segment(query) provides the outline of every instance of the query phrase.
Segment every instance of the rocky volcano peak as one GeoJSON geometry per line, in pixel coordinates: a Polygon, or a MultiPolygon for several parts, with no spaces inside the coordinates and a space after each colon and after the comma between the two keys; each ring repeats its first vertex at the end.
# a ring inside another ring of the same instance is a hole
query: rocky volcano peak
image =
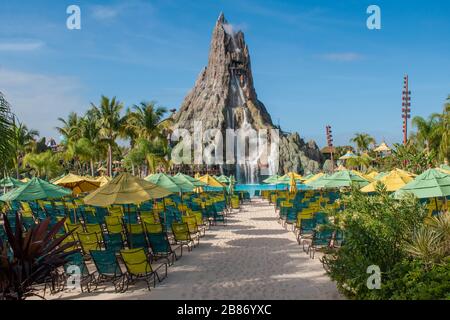
{"type": "Polygon", "coordinates": [[[256,129],[272,127],[272,120],[263,103],[258,100],[254,86],[249,51],[245,41],[243,32],[234,30],[232,25],[227,22],[224,16],[221,12],[213,30],[207,67],[200,73],[194,87],[185,99],[176,117],[176,121],[179,127],[191,128],[192,119],[203,121],[204,128],[240,128],[246,120],[256,129]]]}
{"type": "MultiPolygon", "coordinates": [[[[203,130],[210,129],[219,129],[223,132],[228,129],[252,128],[256,130],[261,129],[270,129],[274,128],[271,118],[263,103],[258,100],[254,85],[249,50],[242,31],[234,30],[233,25],[228,23],[222,12],[216,22],[212,35],[207,66],[201,71],[192,90],[186,96],[178,112],[174,115],[175,127],[193,131],[194,121],[202,121],[203,130]]],[[[321,160],[320,151],[311,149],[298,135],[291,137],[283,134],[280,138],[280,172],[288,170],[300,172],[317,170],[321,160]],[[316,155],[312,158],[307,156],[316,155]]],[[[234,173],[232,168],[228,168],[226,173],[234,173]]],[[[242,181],[239,177],[238,168],[235,176],[242,181]]],[[[255,172],[254,167],[247,171],[255,172]]],[[[254,178],[246,181],[255,181],[254,178]]]]}

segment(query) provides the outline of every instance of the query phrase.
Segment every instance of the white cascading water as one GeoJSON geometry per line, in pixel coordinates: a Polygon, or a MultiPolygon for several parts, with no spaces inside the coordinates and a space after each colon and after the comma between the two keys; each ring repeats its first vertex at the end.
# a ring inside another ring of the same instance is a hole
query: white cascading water
{"type": "MultiPolygon", "coordinates": [[[[236,130],[236,111],[237,107],[241,107],[243,112],[242,122],[239,129],[241,129],[245,135],[250,138],[249,145],[253,145],[258,146],[258,137],[253,137],[249,134],[249,131],[253,130],[252,125],[248,121],[248,107],[247,107],[245,94],[238,77],[235,72],[235,70],[231,70],[231,89],[237,98],[238,101],[233,101],[231,105],[236,106],[232,108],[228,112],[227,127],[236,130]]],[[[259,147],[257,154],[251,154],[245,159],[245,163],[237,164],[237,153],[235,153],[236,172],[236,178],[238,182],[248,184],[254,184],[259,182],[258,179],[259,174],[258,161],[262,155],[262,151],[259,147]]],[[[241,51],[235,40],[235,34],[231,25],[226,24],[224,27],[225,32],[230,36],[233,51],[239,54],[241,51]]],[[[274,159],[273,155],[269,151],[268,160],[269,172],[272,176],[276,170],[275,162],[279,159],[274,159]]]]}

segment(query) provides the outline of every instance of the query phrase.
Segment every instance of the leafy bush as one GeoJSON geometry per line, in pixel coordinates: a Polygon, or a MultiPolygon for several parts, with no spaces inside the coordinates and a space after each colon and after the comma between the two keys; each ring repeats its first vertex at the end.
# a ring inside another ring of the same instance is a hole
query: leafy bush
{"type": "Polygon", "coordinates": [[[376,299],[425,300],[450,299],[450,261],[446,261],[440,264],[436,264],[428,268],[425,263],[418,259],[410,260],[408,259],[396,264],[392,270],[383,278],[382,283],[381,290],[372,290],[367,298],[376,299]]]}
{"type": "Polygon", "coordinates": [[[371,298],[371,292],[366,285],[368,276],[367,269],[370,265],[378,265],[382,273],[382,278],[391,271],[395,265],[405,259],[408,255],[404,248],[404,243],[410,239],[412,230],[422,223],[427,214],[425,207],[416,199],[412,197],[406,197],[400,200],[393,199],[385,190],[379,187],[377,195],[369,196],[354,189],[351,194],[343,198],[345,210],[335,213],[336,226],[345,231],[345,244],[337,251],[329,253],[322,258],[325,268],[333,280],[337,281],[338,289],[349,297],[360,299],[371,298]]]}

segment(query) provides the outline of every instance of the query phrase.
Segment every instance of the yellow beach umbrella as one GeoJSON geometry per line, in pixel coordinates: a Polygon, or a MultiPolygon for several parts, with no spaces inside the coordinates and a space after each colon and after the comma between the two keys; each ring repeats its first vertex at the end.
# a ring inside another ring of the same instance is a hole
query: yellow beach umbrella
{"type": "Polygon", "coordinates": [[[223,187],[225,186],[212,176],[208,174],[204,174],[206,175],[197,178],[196,176],[197,181],[198,180],[205,183],[207,185],[213,187],[223,187]]]}
{"type": "Polygon", "coordinates": [[[376,179],[374,178],[380,173],[375,170],[374,170],[364,176],[366,177],[366,178],[372,181],[376,179]]]}
{"type": "Polygon", "coordinates": [[[105,185],[112,180],[111,179],[109,176],[102,175],[95,179],[96,181],[100,182],[100,187],[104,186],[105,185]]]}
{"type": "Polygon", "coordinates": [[[94,179],[73,174],[70,173],[52,183],[62,186],[66,188],[71,189],[74,195],[85,192],[89,192],[98,189],[100,186],[100,182],[94,180],[94,179]]]}
{"type": "Polygon", "coordinates": [[[362,178],[363,178],[370,181],[371,182],[375,179],[371,178],[370,178],[366,175],[365,175],[362,173],[356,170],[351,170],[352,172],[353,173],[361,177],[362,178]]]}
{"type": "Polygon", "coordinates": [[[304,181],[304,184],[309,184],[314,181],[323,176],[324,176],[324,173],[320,172],[322,173],[318,173],[308,179],[304,181]]]}
{"type": "Polygon", "coordinates": [[[134,176],[125,172],[118,175],[104,186],[99,188],[91,193],[83,199],[85,204],[94,206],[107,207],[114,204],[138,204],[148,200],[162,198],[173,193],[152,183],[134,176]]]}
{"type": "Polygon", "coordinates": [[[19,181],[26,183],[30,181],[30,179],[26,177],[22,179],[19,181]]]}
{"type": "Polygon", "coordinates": [[[383,177],[377,181],[374,181],[360,190],[363,192],[375,192],[377,184],[381,183],[385,185],[387,191],[392,192],[396,191],[401,188],[408,183],[415,179],[413,176],[402,170],[393,170],[387,175],[383,177]]]}
{"type": "Polygon", "coordinates": [[[375,152],[388,152],[392,150],[387,146],[387,144],[385,142],[382,142],[378,147],[373,150],[375,152]]]}

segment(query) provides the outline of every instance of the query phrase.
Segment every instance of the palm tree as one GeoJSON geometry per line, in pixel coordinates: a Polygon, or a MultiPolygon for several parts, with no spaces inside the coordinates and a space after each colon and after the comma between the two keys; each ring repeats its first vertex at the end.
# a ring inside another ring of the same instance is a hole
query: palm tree
{"type": "Polygon", "coordinates": [[[12,155],[11,148],[11,142],[14,136],[13,117],[14,117],[11,112],[9,103],[6,100],[0,91],[0,153],[2,156],[0,161],[6,168],[6,163],[10,161],[9,155],[12,155]]]}
{"type": "Polygon", "coordinates": [[[429,154],[431,150],[434,146],[436,142],[437,132],[437,123],[438,115],[433,114],[428,117],[428,119],[424,119],[423,117],[417,116],[412,119],[412,126],[418,128],[415,136],[418,142],[423,145],[425,151],[429,154]]]}
{"type": "Polygon", "coordinates": [[[75,112],[71,112],[68,116],[67,120],[66,120],[62,118],[58,118],[58,122],[59,120],[62,124],[62,127],[56,127],[56,129],[60,135],[62,135],[64,139],[64,143],[66,144],[70,143],[71,140],[75,140],[79,138],[80,138],[80,127],[79,125],[80,119],[77,113],[75,112]]]}
{"type": "MultiPolygon", "coordinates": [[[[172,118],[163,118],[167,112],[166,108],[156,106],[156,102],[142,102],[138,105],[134,105],[131,110],[129,108],[127,111],[125,123],[123,127],[123,133],[131,139],[132,152],[130,158],[139,159],[138,155],[144,154],[150,172],[155,172],[159,166],[168,167],[169,163],[167,157],[169,149],[167,138],[170,128],[173,122],[172,118]]],[[[135,163],[132,161],[127,161],[131,164],[133,171],[135,163]]]]}
{"type": "Polygon", "coordinates": [[[92,111],[99,120],[99,124],[101,128],[99,132],[101,139],[105,141],[107,145],[108,149],[107,151],[108,155],[107,160],[107,173],[110,177],[112,174],[112,150],[116,140],[118,136],[122,126],[123,120],[120,114],[123,107],[123,104],[116,100],[116,96],[110,99],[102,95],[101,100],[99,107],[92,104],[92,111]]]}
{"type": "Polygon", "coordinates": [[[436,114],[435,117],[437,120],[436,128],[435,132],[436,136],[436,140],[438,145],[437,149],[440,160],[447,164],[449,163],[450,153],[450,96],[449,94],[447,101],[444,105],[444,109],[442,114],[436,114]]]}
{"type": "Polygon", "coordinates": [[[28,129],[26,125],[20,122],[17,125],[14,120],[14,137],[13,142],[14,158],[13,160],[16,171],[16,178],[19,179],[19,168],[20,160],[25,154],[36,150],[36,139],[39,135],[39,131],[32,129],[28,129]]]}
{"type": "Polygon", "coordinates": [[[41,153],[30,153],[25,156],[23,160],[23,167],[28,166],[35,170],[36,176],[44,178],[49,178],[53,177],[61,171],[61,168],[58,155],[53,153],[53,152],[49,150],[41,153]]]}
{"type": "Polygon", "coordinates": [[[95,110],[91,109],[86,112],[84,117],[80,121],[81,133],[82,137],[77,144],[80,158],[84,161],[89,162],[91,176],[94,176],[94,161],[99,161],[106,154],[107,150],[105,143],[101,138],[101,128],[99,124],[99,120],[96,116],[95,110]]]}
{"type": "Polygon", "coordinates": [[[352,142],[356,144],[358,152],[361,152],[368,151],[370,145],[374,145],[376,143],[374,138],[368,134],[366,133],[356,133],[353,138],[350,139],[350,142],[352,142]]]}

